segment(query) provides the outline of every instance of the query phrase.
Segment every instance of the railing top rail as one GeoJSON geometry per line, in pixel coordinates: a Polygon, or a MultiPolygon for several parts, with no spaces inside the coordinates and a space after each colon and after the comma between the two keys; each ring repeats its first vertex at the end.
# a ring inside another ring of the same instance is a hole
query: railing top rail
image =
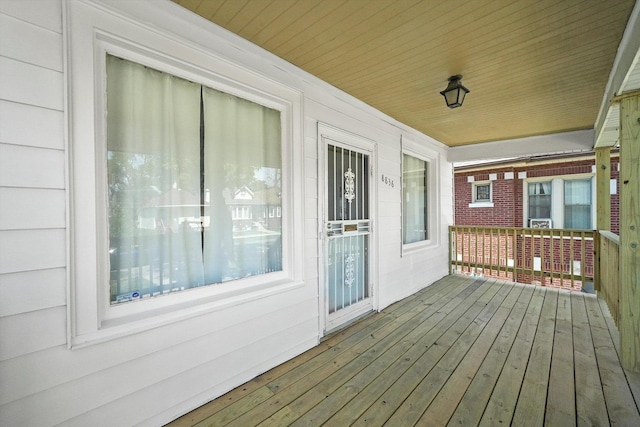
{"type": "Polygon", "coordinates": [[[600,230],[599,233],[602,237],[607,239],[618,245],[620,245],[620,236],[610,231],[602,230],[600,230]]]}
{"type": "Polygon", "coordinates": [[[586,237],[591,237],[596,234],[597,230],[583,229],[546,228],[515,227],[503,227],[477,226],[455,225],[450,225],[449,227],[450,231],[458,230],[459,231],[490,231],[494,230],[507,231],[511,233],[518,232],[526,234],[537,233],[546,233],[547,235],[552,234],[556,236],[560,235],[567,236],[574,232],[576,238],[583,234],[586,237]]]}

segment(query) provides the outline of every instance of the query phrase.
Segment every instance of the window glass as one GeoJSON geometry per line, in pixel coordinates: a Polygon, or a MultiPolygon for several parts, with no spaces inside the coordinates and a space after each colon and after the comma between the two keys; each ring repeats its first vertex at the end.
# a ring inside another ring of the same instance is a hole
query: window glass
{"type": "Polygon", "coordinates": [[[528,183],[529,218],[551,218],[551,181],[544,182],[528,183]]]}
{"type": "Polygon", "coordinates": [[[568,180],[564,182],[564,227],[572,229],[591,229],[591,179],[584,180],[568,180]]]}
{"type": "Polygon", "coordinates": [[[475,200],[473,201],[482,202],[490,202],[491,200],[491,184],[478,184],[480,185],[475,185],[475,200]]]}
{"type": "Polygon", "coordinates": [[[266,214],[275,208],[281,209],[281,124],[279,111],[132,62],[107,55],[107,155],[110,276],[111,304],[282,270],[281,218],[266,214]]]}
{"type": "Polygon", "coordinates": [[[418,242],[429,239],[428,228],[428,216],[427,212],[428,204],[427,190],[428,162],[403,153],[403,244],[418,242]]]}

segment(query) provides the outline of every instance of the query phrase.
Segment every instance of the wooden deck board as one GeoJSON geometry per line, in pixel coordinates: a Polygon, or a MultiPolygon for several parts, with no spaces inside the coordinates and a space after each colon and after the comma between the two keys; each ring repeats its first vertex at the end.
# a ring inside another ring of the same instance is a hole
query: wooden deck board
{"type": "Polygon", "coordinates": [[[522,385],[518,399],[512,423],[516,425],[542,425],[544,421],[546,398],[552,354],[558,296],[558,292],[547,292],[544,299],[541,314],[522,385]]]}
{"type": "Polygon", "coordinates": [[[574,371],[573,348],[573,338],[570,291],[560,291],[558,297],[555,334],[554,339],[546,406],[545,425],[563,427],[571,427],[576,425],[575,406],[574,371]]]}
{"type": "Polygon", "coordinates": [[[625,374],[619,363],[617,354],[615,349],[600,307],[595,298],[585,298],[586,307],[591,330],[596,357],[609,417],[612,424],[624,426],[640,426],[640,417],[631,390],[626,387],[621,387],[617,385],[626,381],[625,374]]]}
{"type": "Polygon", "coordinates": [[[377,399],[365,413],[360,416],[353,425],[382,425],[392,416],[397,409],[413,391],[424,377],[448,350],[455,340],[473,320],[475,317],[497,292],[501,285],[492,284],[486,292],[481,289],[478,290],[479,298],[472,295],[464,303],[459,305],[459,310],[453,312],[436,327],[427,334],[429,341],[424,343],[423,348],[417,346],[415,353],[411,355],[416,360],[381,397],[377,399]],[[474,302],[473,297],[478,299],[474,302]]]}
{"type": "Polygon", "coordinates": [[[462,398],[458,403],[456,409],[448,423],[449,426],[465,426],[478,424],[507,358],[523,320],[526,311],[534,292],[535,287],[527,286],[523,291],[518,301],[511,312],[507,321],[500,334],[494,343],[489,353],[485,358],[462,398]]]}
{"type": "Polygon", "coordinates": [[[254,379],[173,422],[171,426],[262,426],[433,425],[465,426],[475,425],[640,425],[638,406],[638,376],[622,370],[616,348],[617,332],[608,312],[594,296],[539,287],[516,285],[490,280],[449,276],[412,296],[330,335],[316,347],[254,379]]]}
{"type": "Polygon", "coordinates": [[[584,299],[581,295],[571,295],[574,337],[574,348],[575,380],[576,390],[577,426],[585,426],[607,425],[608,421],[607,412],[592,339],[584,299]]]}
{"type": "Polygon", "coordinates": [[[516,405],[532,346],[539,319],[546,288],[536,288],[522,323],[503,369],[499,377],[479,424],[484,426],[505,425],[510,425],[516,405]]]}
{"type": "Polygon", "coordinates": [[[523,287],[511,287],[511,290],[491,319],[478,336],[476,340],[455,369],[448,378],[418,422],[423,425],[445,425],[452,415],[458,404],[488,353],[501,332],[506,325],[512,311],[522,293],[523,287]]]}

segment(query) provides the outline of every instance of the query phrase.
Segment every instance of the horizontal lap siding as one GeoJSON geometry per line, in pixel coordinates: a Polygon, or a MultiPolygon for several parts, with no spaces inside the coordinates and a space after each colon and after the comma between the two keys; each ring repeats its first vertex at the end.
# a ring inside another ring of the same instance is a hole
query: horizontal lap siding
{"type": "MultiPolygon", "coordinates": [[[[304,283],[286,291],[253,301],[225,307],[153,329],[71,351],[67,347],[66,266],[67,205],[65,133],[62,19],[62,1],[0,0],[0,113],[2,120],[0,127],[0,425],[49,425],[59,423],[74,425],[161,425],[315,345],[321,328],[318,310],[320,256],[318,234],[318,155],[317,124],[319,120],[378,142],[379,173],[394,177],[395,189],[378,185],[378,249],[379,306],[383,307],[446,275],[446,249],[436,248],[401,257],[400,184],[400,138],[402,131],[385,122],[356,102],[327,99],[322,86],[283,77],[285,84],[310,85],[305,92],[304,140],[295,142],[303,147],[304,175],[299,178],[304,188],[302,231],[304,235],[304,283]]],[[[244,55],[240,62],[268,74],[269,59],[244,55]]],[[[439,195],[444,220],[451,217],[450,189],[439,195]]],[[[443,159],[439,176],[444,186],[450,182],[451,169],[443,159]]]]}
{"type": "MultiPolygon", "coordinates": [[[[0,3],[0,127],[0,373],[2,403],[12,397],[12,389],[4,389],[7,378],[3,370],[11,360],[66,344],[65,207],[65,164],[63,116],[63,79],[61,3],[53,1],[40,3],[38,8],[16,0],[8,0],[0,3]]],[[[27,379],[30,370],[16,371],[27,379]]]]}
{"type": "MultiPolygon", "coordinates": [[[[62,39],[62,3],[58,1],[25,2],[20,0],[3,0],[0,4],[0,174],[0,425],[49,425],[65,422],[80,425],[129,425],[135,422],[161,424],[298,354],[317,343],[317,254],[312,239],[307,240],[305,270],[311,284],[258,301],[221,310],[139,334],[76,350],[67,349],[66,270],[66,206],[64,112],[64,85],[62,39]]],[[[310,221],[315,218],[317,172],[307,167],[309,174],[305,186],[310,221]]],[[[316,157],[313,153],[308,159],[309,167],[316,157]]]]}

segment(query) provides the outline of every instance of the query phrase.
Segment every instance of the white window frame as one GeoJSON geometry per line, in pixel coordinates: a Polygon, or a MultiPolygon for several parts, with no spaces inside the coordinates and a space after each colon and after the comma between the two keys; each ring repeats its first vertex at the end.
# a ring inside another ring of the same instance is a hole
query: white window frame
{"type": "Polygon", "coordinates": [[[483,207],[494,207],[493,198],[493,182],[489,180],[485,181],[478,181],[472,183],[472,203],[468,204],[470,208],[483,207]],[[477,187],[482,186],[486,186],[484,185],[489,185],[489,200],[477,200],[477,187]]]}
{"type": "Polygon", "coordinates": [[[117,12],[103,6],[74,1],[65,3],[67,82],[68,170],[69,199],[68,232],[69,297],[67,306],[69,319],[68,338],[69,347],[76,348],[150,329],[158,326],[285,291],[304,284],[303,234],[293,232],[304,227],[301,180],[303,159],[301,146],[293,141],[302,141],[302,96],[300,92],[229,61],[211,48],[203,47],[215,45],[206,29],[191,33],[192,42],[171,31],[172,18],[158,11],[153,27],[147,27],[142,16],[130,19],[141,12],[134,3],[120,4],[117,12]],[[105,58],[108,53],[235,95],[280,111],[282,123],[282,153],[283,269],[279,272],[270,273],[118,305],[109,305],[109,285],[106,180],[106,98],[105,58]]]}
{"type": "Polygon", "coordinates": [[[554,176],[546,176],[524,179],[523,182],[523,198],[522,202],[523,208],[523,227],[530,228],[529,220],[535,218],[529,218],[528,187],[528,183],[551,181],[552,188],[551,193],[551,223],[553,228],[558,229],[564,229],[564,182],[568,180],[580,180],[591,179],[591,220],[592,228],[596,223],[596,198],[595,175],[590,172],[585,174],[574,174],[554,176]]]}
{"type": "Polygon", "coordinates": [[[427,162],[428,166],[427,175],[428,184],[427,195],[427,215],[428,239],[417,242],[409,243],[404,243],[402,229],[400,235],[402,257],[415,252],[432,248],[439,245],[440,227],[441,220],[440,215],[440,190],[439,186],[440,154],[433,150],[429,149],[402,135],[402,145],[400,163],[400,179],[401,185],[399,186],[401,215],[401,228],[404,221],[404,215],[403,200],[404,190],[402,185],[403,179],[403,158],[405,154],[427,162]]]}

